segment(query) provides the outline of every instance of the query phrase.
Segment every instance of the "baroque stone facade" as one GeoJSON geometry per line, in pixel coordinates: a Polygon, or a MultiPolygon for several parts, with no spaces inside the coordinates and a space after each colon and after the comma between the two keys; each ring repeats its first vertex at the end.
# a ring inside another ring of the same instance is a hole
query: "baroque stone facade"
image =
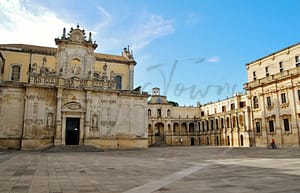
{"type": "Polygon", "coordinates": [[[65,28],[61,37],[55,39],[57,48],[42,47],[29,45],[13,44],[0,45],[0,148],[25,149],[39,149],[54,145],[83,145],[88,144],[103,148],[144,148],[148,147],[147,138],[147,100],[148,94],[133,88],[134,70],[136,63],[129,49],[124,48],[121,56],[95,53],[97,45],[92,39],[91,32],[87,38],[84,30],[78,26],[67,34],[65,28]]]}
{"type": "Polygon", "coordinates": [[[246,94],[239,94],[223,100],[203,105],[198,104],[197,107],[183,107],[175,106],[167,101],[166,96],[160,96],[158,88],[154,88],[152,98],[148,103],[148,112],[149,122],[148,126],[149,142],[150,145],[154,144],[185,145],[214,145],[237,146],[260,146],[265,147],[270,144],[273,138],[278,147],[300,147],[300,44],[299,43],[259,59],[246,65],[248,76],[248,82],[244,84],[246,94]]]}

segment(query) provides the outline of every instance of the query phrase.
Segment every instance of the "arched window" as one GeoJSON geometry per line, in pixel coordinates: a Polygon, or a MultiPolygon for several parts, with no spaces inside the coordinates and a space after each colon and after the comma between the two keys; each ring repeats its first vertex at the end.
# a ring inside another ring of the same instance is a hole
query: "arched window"
{"type": "Polygon", "coordinates": [[[174,123],[173,126],[173,132],[178,134],[179,132],[180,134],[180,128],[178,123],[174,123]]]}
{"type": "Polygon", "coordinates": [[[225,119],[221,118],[221,127],[223,130],[224,126],[224,120],[225,119]]]}
{"type": "Polygon", "coordinates": [[[234,115],[232,118],[232,127],[235,128],[236,126],[236,117],[234,115]]]}
{"type": "Polygon", "coordinates": [[[253,107],[255,108],[259,108],[258,99],[257,95],[256,97],[255,95],[253,98],[253,107]]]}
{"type": "Polygon", "coordinates": [[[226,128],[229,128],[230,126],[230,121],[228,116],[226,119],[226,128]]]}
{"type": "Polygon", "coordinates": [[[244,122],[243,115],[239,115],[239,124],[242,126],[244,126],[244,122]]]}
{"type": "Polygon", "coordinates": [[[194,127],[194,123],[189,123],[189,131],[190,133],[194,133],[195,131],[194,127]]]}
{"type": "Polygon", "coordinates": [[[170,117],[170,109],[168,109],[167,112],[167,117],[170,117]]]}
{"type": "Polygon", "coordinates": [[[116,89],[117,89],[121,90],[122,88],[122,77],[118,75],[119,76],[115,76],[116,85],[116,89]]]}
{"type": "Polygon", "coordinates": [[[160,119],[161,115],[161,109],[157,109],[157,117],[159,117],[160,119]]]}
{"type": "Polygon", "coordinates": [[[18,65],[15,65],[11,66],[11,80],[14,81],[20,81],[20,77],[21,67],[18,65]]]}
{"type": "Polygon", "coordinates": [[[151,117],[151,109],[148,109],[148,117],[151,117]]]}
{"type": "Polygon", "coordinates": [[[210,121],[206,120],[206,130],[209,131],[209,122],[210,121]]]}

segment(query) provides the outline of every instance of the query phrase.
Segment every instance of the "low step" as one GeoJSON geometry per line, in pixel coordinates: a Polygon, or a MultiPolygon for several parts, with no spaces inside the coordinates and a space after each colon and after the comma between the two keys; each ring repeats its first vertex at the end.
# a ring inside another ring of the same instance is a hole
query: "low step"
{"type": "Polygon", "coordinates": [[[102,152],[105,150],[95,147],[96,146],[86,145],[54,145],[56,146],[51,146],[41,150],[43,152],[102,152]]]}

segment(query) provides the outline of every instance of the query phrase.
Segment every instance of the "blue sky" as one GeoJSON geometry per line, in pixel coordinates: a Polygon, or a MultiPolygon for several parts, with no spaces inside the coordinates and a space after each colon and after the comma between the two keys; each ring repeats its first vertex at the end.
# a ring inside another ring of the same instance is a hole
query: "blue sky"
{"type": "Polygon", "coordinates": [[[237,92],[244,92],[243,85],[247,80],[247,75],[245,64],[276,51],[296,43],[300,42],[300,0],[193,0],[185,1],[163,0],[84,0],[54,0],[50,1],[34,0],[0,0],[0,43],[19,43],[49,46],[55,46],[54,38],[61,35],[63,26],[69,28],[78,24],[88,31],[92,31],[94,38],[99,45],[96,52],[115,54],[119,55],[124,47],[130,46],[133,50],[137,64],[135,70],[135,86],[142,86],[144,90],[151,92],[151,87],[161,87],[161,94],[167,95],[169,100],[176,101],[181,105],[195,105],[199,100],[202,104],[231,96],[237,92]]]}

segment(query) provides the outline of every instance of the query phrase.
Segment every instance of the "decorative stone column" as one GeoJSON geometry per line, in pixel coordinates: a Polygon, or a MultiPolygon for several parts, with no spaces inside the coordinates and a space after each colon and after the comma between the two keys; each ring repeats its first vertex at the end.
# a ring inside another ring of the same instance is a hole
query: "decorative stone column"
{"type": "Polygon", "coordinates": [[[91,116],[90,108],[91,104],[91,91],[87,91],[86,94],[86,106],[85,121],[84,128],[85,126],[84,136],[84,140],[89,137],[90,124],[91,116]]]}
{"type": "Polygon", "coordinates": [[[129,64],[129,90],[133,90],[134,82],[134,64],[129,64]]]}
{"type": "Polygon", "coordinates": [[[57,110],[56,114],[55,131],[55,138],[54,143],[55,145],[62,144],[62,122],[61,118],[62,118],[61,114],[62,98],[62,88],[58,88],[57,97],[57,110]]]}

